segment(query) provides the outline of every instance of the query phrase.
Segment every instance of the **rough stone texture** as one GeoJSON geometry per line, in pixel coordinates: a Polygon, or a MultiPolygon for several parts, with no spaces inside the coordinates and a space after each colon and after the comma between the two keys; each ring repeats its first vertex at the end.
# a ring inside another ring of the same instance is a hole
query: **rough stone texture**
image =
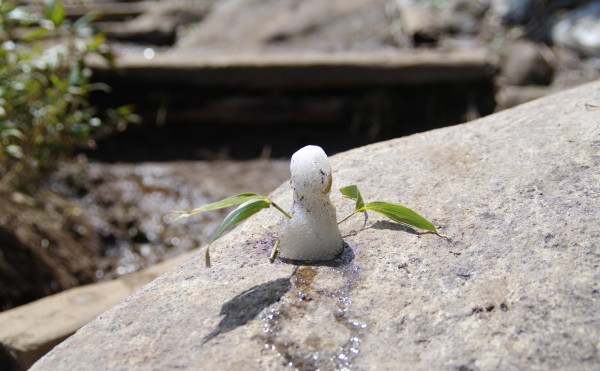
{"type": "Polygon", "coordinates": [[[501,78],[504,79],[503,84],[520,86],[525,85],[549,85],[552,81],[554,69],[544,56],[541,48],[535,43],[523,40],[518,40],[513,44],[508,46],[503,54],[502,71],[501,78]]]}
{"type": "Polygon", "coordinates": [[[228,0],[217,2],[204,20],[181,37],[176,46],[180,48],[193,48],[222,53],[256,50],[264,51],[291,48],[298,50],[340,51],[345,50],[369,50],[380,49],[389,44],[389,26],[394,17],[386,13],[387,0],[332,0],[328,1],[310,0],[306,1],[286,0],[228,0]]]}
{"type": "MultiPolygon", "coordinates": [[[[146,9],[141,15],[127,22],[104,22],[99,24],[100,28],[109,39],[153,45],[172,45],[175,41],[178,28],[183,27],[189,23],[200,22],[209,11],[210,5],[206,2],[192,2],[184,0],[176,0],[167,2],[154,2],[146,3],[146,9]]],[[[109,4],[112,5],[124,6],[135,4],[135,3],[109,4]]]]}
{"type": "MultiPolygon", "coordinates": [[[[372,214],[366,222],[358,216],[341,226],[348,247],[342,259],[330,265],[300,266],[267,262],[279,216],[268,210],[213,244],[213,269],[204,269],[202,255],[198,254],[77,332],[33,366],[33,370],[50,369],[282,369],[288,364],[297,368],[412,369],[598,369],[600,365],[600,171],[600,81],[533,102],[469,123],[360,148],[332,157],[334,188],[357,182],[366,200],[399,201],[430,218],[449,239],[404,228],[372,214]]],[[[284,185],[273,194],[277,203],[289,207],[291,203],[290,185],[284,185]]],[[[353,204],[334,193],[333,202],[342,216],[353,204]]]]}

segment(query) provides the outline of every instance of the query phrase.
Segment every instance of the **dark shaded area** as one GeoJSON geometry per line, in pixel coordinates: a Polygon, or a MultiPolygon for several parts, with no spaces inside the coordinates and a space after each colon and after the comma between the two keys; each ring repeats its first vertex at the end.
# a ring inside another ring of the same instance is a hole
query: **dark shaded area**
{"type": "Polygon", "coordinates": [[[551,35],[553,22],[549,21],[562,11],[563,13],[568,9],[573,9],[592,1],[589,0],[539,0],[537,1],[527,1],[522,13],[513,15],[504,21],[508,24],[522,24],[524,27],[524,31],[527,37],[532,40],[552,44],[551,35]]]}
{"type": "Polygon", "coordinates": [[[113,80],[104,75],[104,81],[113,87],[113,94],[98,93],[93,99],[96,104],[106,107],[132,103],[143,120],[144,124],[131,126],[124,132],[99,140],[97,150],[88,154],[92,157],[107,162],[122,161],[134,162],[224,158],[247,159],[261,156],[288,157],[296,150],[307,144],[320,145],[331,154],[375,142],[460,123],[492,113],[495,107],[494,88],[490,80],[455,83],[438,83],[407,87],[381,86],[356,86],[343,89],[284,90],[270,89],[210,89],[165,82],[147,82],[130,78],[120,78],[113,80]]]}
{"type": "Polygon", "coordinates": [[[372,224],[369,228],[381,230],[386,229],[388,230],[399,231],[416,235],[428,234],[433,232],[420,232],[411,227],[407,225],[397,223],[386,220],[381,220],[372,224]]]}
{"type": "Polygon", "coordinates": [[[100,243],[98,236],[93,230],[85,217],[69,214],[72,206],[68,201],[47,192],[42,192],[36,196],[45,200],[43,207],[23,196],[22,200],[16,196],[0,192],[0,204],[2,208],[0,215],[0,311],[5,310],[78,285],[89,283],[95,281],[95,268],[94,259],[99,255],[100,243]],[[78,230],[87,230],[86,234],[78,233],[78,230]]]}
{"type": "Polygon", "coordinates": [[[344,248],[341,255],[338,258],[330,260],[314,260],[310,261],[289,259],[280,258],[280,260],[286,263],[295,265],[300,266],[319,266],[340,267],[347,266],[351,264],[355,257],[353,249],[346,243],[344,243],[344,248]]]}
{"type": "Polygon", "coordinates": [[[40,259],[37,259],[33,251],[22,243],[17,237],[14,232],[0,226],[0,243],[2,247],[0,263],[0,310],[20,305],[50,294],[57,291],[58,285],[53,281],[52,272],[40,259]],[[16,281],[19,285],[13,285],[16,281]]]}
{"type": "Polygon", "coordinates": [[[291,284],[289,278],[280,278],[254,287],[238,295],[229,301],[223,304],[220,314],[225,316],[214,330],[204,338],[204,344],[221,334],[226,333],[246,324],[248,322],[253,319],[264,309],[280,300],[280,298],[290,290],[291,284]]]}
{"type": "Polygon", "coordinates": [[[113,32],[110,28],[105,31],[108,37],[115,40],[148,45],[165,46],[170,46],[174,44],[176,40],[176,35],[173,29],[154,29],[141,32],[137,32],[134,30],[126,30],[118,32],[113,32]]]}
{"type": "Polygon", "coordinates": [[[14,357],[12,357],[9,350],[4,346],[0,342],[0,366],[1,364],[3,370],[11,371],[14,370],[18,370],[17,366],[14,360],[14,357]]]}

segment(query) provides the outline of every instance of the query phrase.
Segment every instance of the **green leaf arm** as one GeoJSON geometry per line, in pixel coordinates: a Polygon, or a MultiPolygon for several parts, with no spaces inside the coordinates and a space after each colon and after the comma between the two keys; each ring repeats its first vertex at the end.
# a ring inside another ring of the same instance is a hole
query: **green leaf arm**
{"type": "Polygon", "coordinates": [[[248,201],[253,200],[261,200],[267,202],[270,206],[271,202],[266,196],[254,193],[243,193],[237,195],[226,198],[222,200],[207,204],[192,210],[188,211],[176,211],[173,213],[179,214],[173,221],[185,218],[198,214],[202,212],[215,210],[232,206],[242,204],[248,201]]]}
{"type": "Polygon", "coordinates": [[[439,235],[438,231],[432,223],[414,211],[406,207],[397,204],[375,201],[376,202],[371,202],[365,205],[360,211],[364,211],[368,210],[377,212],[399,223],[405,224],[429,231],[439,235]]]}
{"type": "Polygon", "coordinates": [[[260,199],[256,199],[254,200],[250,200],[242,204],[230,213],[226,217],[213,235],[209,243],[209,244],[213,242],[220,237],[223,232],[229,227],[238,223],[246,219],[255,214],[262,209],[270,207],[271,203],[269,201],[260,199]]]}
{"type": "Polygon", "coordinates": [[[59,0],[50,0],[45,3],[46,7],[46,15],[50,21],[54,24],[55,27],[59,27],[62,23],[65,18],[65,12],[63,3],[59,0]]]}
{"type": "Polygon", "coordinates": [[[29,42],[37,40],[45,37],[51,34],[52,31],[49,29],[41,27],[39,27],[31,30],[27,32],[22,36],[22,40],[29,42]]]}
{"type": "Polygon", "coordinates": [[[228,215],[217,229],[210,240],[205,253],[205,262],[207,267],[210,267],[210,261],[209,248],[212,243],[221,236],[226,229],[248,218],[263,209],[270,207],[271,203],[268,199],[250,199],[240,205],[228,215]]]}
{"type": "Polygon", "coordinates": [[[340,191],[343,195],[356,201],[355,210],[356,210],[360,209],[364,207],[364,201],[357,186],[355,185],[351,185],[340,188],[340,191]]]}

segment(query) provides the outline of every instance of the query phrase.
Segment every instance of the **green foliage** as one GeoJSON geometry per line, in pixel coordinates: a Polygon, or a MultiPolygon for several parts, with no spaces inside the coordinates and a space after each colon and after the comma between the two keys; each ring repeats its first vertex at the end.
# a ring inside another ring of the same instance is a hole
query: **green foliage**
{"type": "Polygon", "coordinates": [[[343,195],[356,201],[355,207],[355,211],[364,207],[364,202],[359,190],[357,186],[355,185],[352,185],[341,188],[340,191],[343,195]]]}
{"type": "Polygon", "coordinates": [[[417,213],[410,209],[400,205],[386,202],[377,201],[371,202],[365,205],[361,195],[356,185],[350,185],[340,189],[340,191],[343,195],[356,201],[355,210],[350,214],[337,223],[339,224],[355,214],[360,212],[373,211],[381,214],[396,222],[408,225],[432,232],[439,235],[438,231],[432,223],[417,213]]]}
{"type": "Polygon", "coordinates": [[[252,199],[240,205],[227,216],[214,234],[210,241],[205,253],[205,262],[208,267],[210,267],[209,247],[212,242],[221,236],[222,233],[228,228],[248,218],[263,209],[271,206],[271,201],[266,198],[264,199],[252,199]]]}
{"type": "Polygon", "coordinates": [[[128,106],[100,114],[89,103],[88,96],[91,91],[109,89],[105,84],[91,84],[91,70],[86,64],[86,58],[97,54],[112,64],[112,58],[103,35],[95,31],[90,24],[94,16],[85,16],[73,22],[66,19],[63,4],[58,0],[46,0],[42,13],[34,13],[9,1],[0,1],[0,179],[0,185],[22,185],[52,164],[60,156],[78,146],[93,145],[92,135],[116,126],[121,127],[137,118],[128,106]],[[103,115],[109,119],[102,121],[103,115]]]}
{"type": "Polygon", "coordinates": [[[271,201],[267,199],[254,199],[245,202],[239,206],[234,210],[227,216],[214,234],[210,241],[211,244],[215,240],[220,237],[223,232],[228,228],[248,218],[263,209],[271,206],[271,201]]]}
{"type": "Polygon", "coordinates": [[[184,218],[201,213],[201,212],[215,210],[244,203],[251,200],[270,200],[266,197],[255,193],[245,193],[232,196],[227,198],[213,203],[207,204],[193,210],[185,212],[180,212],[178,216],[173,221],[184,218]]]}

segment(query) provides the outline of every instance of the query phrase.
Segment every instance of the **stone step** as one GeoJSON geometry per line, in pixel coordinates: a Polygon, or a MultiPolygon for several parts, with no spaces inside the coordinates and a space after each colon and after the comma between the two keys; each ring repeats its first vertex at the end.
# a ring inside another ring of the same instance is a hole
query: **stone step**
{"type": "Polygon", "coordinates": [[[162,52],[140,48],[135,50],[127,49],[119,53],[116,63],[119,68],[115,71],[99,61],[95,61],[96,74],[102,81],[114,75],[134,81],[143,81],[161,84],[181,84],[188,86],[223,89],[231,88],[305,90],[310,89],[328,89],[373,86],[392,87],[442,83],[459,83],[490,80],[494,69],[493,58],[486,49],[474,49],[447,51],[429,50],[403,51],[353,52],[329,54],[325,53],[305,53],[209,55],[193,49],[162,52]]]}
{"type": "Polygon", "coordinates": [[[4,312],[0,313],[0,364],[8,364],[10,370],[25,370],[46,353],[81,327],[107,310],[121,302],[160,275],[176,266],[197,252],[191,251],[143,270],[114,280],[83,286],[68,290],[4,312]]]}
{"type": "MultiPolygon", "coordinates": [[[[495,107],[493,81],[494,61],[486,51],[481,49],[439,52],[428,50],[410,52],[349,52],[345,53],[208,55],[198,50],[146,51],[146,59],[143,48],[118,49],[117,70],[110,69],[96,61],[95,79],[112,87],[111,94],[99,93],[93,96],[94,103],[101,107],[116,107],[127,104],[133,104],[145,123],[98,144],[102,153],[128,153],[130,142],[147,140],[147,148],[154,150],[157,143],[163,146],[169,143],[160,138],[169,137],[192,160],[198,148],[209,148],[214,151],[224,150],[237,158],[236,149],[257,141],[259,147],[270,145],[275,157],[289,156],[298,145],[283,145],[297,137],[305,143],[319,143],[336,152],[378,141],[459,123],[492,113],[495,107]],[[252,141],[231,142],[245,138],[240,129],[257,135],[252,141]],[[190,143],[183,143],[182,138],[196,138],[190,143]]],[[[261,151],[254,148],[250,152],[257,154],[261,151]]]]}

